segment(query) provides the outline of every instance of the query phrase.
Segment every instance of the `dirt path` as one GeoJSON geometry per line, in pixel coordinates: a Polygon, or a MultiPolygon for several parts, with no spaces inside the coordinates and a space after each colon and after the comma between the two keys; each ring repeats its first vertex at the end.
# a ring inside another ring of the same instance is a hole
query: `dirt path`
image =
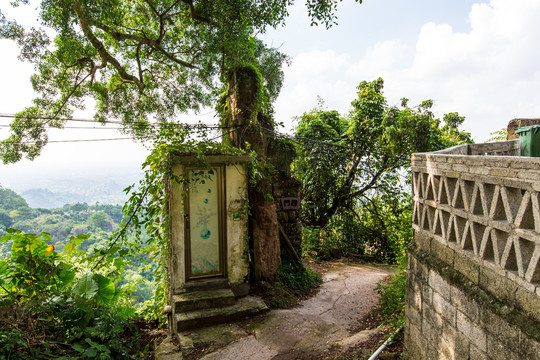
{"type": "Polygon", "coordinates": [[[206,334],[200,333],[193,335],[199,343],[207,346],[207,352],[218,347],[214,342],[230,343],[224,347],[200,357],[205,360],[223,360],[310,359],[319,358],[334,345],[345,347],[356,345],[366,335],[366,331],[358,334],[350,334],[349,330],[356,328],[359,322],[379,300],[375,289],[377,282],[392,272],[391,268],[386,268],[354,264],[334,264],[323,276],[323,283],[320,290],[314,297],[302,302],[298,308],[271,311],[257,323],[253,324],[253,328],[246,337],[246,331],[232,325],[217,327],[206,334]],[[214,340],[207,343],[203,342],[206,336],[214,340]]]}

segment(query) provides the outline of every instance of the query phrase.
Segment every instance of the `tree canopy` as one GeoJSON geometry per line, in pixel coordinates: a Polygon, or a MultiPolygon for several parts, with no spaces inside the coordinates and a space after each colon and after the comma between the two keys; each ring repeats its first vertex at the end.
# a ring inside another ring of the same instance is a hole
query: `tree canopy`
{"type": "Polygon", "coordinates": [[[352,109],[348,117],[342,117],[338,112],[315,109],[301,117],[296,134],[296,139],[305,140],[304,146],[298,147],[296,159],[294,163],[294,174],[303,182],[304,204],[304,220],[306,225],[324,227],[334,215],[345,212],[356,213],[356,206],[359,199],[370,199],[376,191],[392,193],[400,183],[399,170],[408,166],[411,153],[440,150],[457,144],[473,142],[469,134],[458,129],[464,120],[457,112],[444,115],[442,123],[430,110],[433,104],[431,100],[424,101],[418,107],[412,108],[408,106],[406,98],[402,99],[402,107],[389,107],[383,93],[384,81],[380,78],[371,82],[363,81],[358,87],[358,96],[352,103],[352,109]]]}
{"type": "MultiPolygon", "coordinates": [[[[270,27],[275,27],[284,23],[293,0],[199,0],[41,0],[39,16],[42,27],[29,29],[8,18],[4,9],[0,14],[0,38],[15,40],[21,49],[20,58],[35,64],[36,72],[32,78],[32,86],[38,94],[32,106],[18,113],[11,126],[13,135],[0,143],[0,156],[5,163],[19,161],[22,157],[35,158],[47,142],[47,128],[62,128],[66,118],[72,115],[74,110],[84,108],[86,98],[94,99],[96,108],[95,119],[103,121],[110,117],[120,119],[128,132],[141,136],[147,134],[149,120],[166,123],[180,113],[211,105],[217,97],[216,92],[226,81],[227,69],[252,65],[263,77],[267,107],[279,92],[282,80],[281,65],[286,57],[275,49],[268,48],[255,36],[270,27]]],[[[336,6],[342,0],[307,0],[306,4],[313,24],[323,23],[328,27],[334,23],[336,6]]],[[[13,5],[29,4],[29,0],[14,0],[13,5]]]]}

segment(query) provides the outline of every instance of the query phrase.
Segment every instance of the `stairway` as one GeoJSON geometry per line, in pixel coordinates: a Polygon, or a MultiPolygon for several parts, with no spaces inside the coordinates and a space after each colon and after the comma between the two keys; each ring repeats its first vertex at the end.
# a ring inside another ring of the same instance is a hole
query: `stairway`
{"type": "Polygon", "coordinates": [[[233,321],[243,317],[257,314],[268,309],[265,304],[260,298],[249,296],[237,299],[232,291],[229,287],[225,279],[200,279],[186,283],[186,293],[178,294],[173,296],[174,310],[177,326],[177,332],[233,321]]]}

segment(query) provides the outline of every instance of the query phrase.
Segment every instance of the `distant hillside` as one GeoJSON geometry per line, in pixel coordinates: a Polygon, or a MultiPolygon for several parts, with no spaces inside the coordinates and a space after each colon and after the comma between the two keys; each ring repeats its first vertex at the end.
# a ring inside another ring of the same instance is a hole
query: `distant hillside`
{"type": "Polygon", "coordinates": [[[109,182],[87,187],[80,187],[76,189],[72,188],[65,192],[52,191],[48,189],[30,189],[25,191],[20,194],[26,201],[31,208],[44,208],[49,209],[60,208],[66,204],[84,203],[93,204],[98,202],[101,204],[122,204],[127,200],[127,196],[122,192],[125,186],[119,185],[114,182],[109,182]]]}

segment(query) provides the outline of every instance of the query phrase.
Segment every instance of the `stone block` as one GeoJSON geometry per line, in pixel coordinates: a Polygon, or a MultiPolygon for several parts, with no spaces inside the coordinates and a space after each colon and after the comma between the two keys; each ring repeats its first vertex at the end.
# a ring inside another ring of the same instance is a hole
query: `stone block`
{"type": "Polygon", "coordinates": [[[537,341],[529,337],[522,334],[520,341],[520,353],[523,359],[540,359],[540,343],[537,341]]]}
{"type": "Polygon", "coordinates": [[[518,286],[513,282],[505,277],[499,275],[490,269],[487,268],[486,264],[479,269],[479,286],[490,293],[495,297],[500,300],[504,302],[508,302],[513,303],[515,300],[515,293],[518,286]]]}
{"type": "Polygon", "coordinates": [[[483,351],[487,351],[487,338],[486,334],[484,330],[461,312],[457,310],[456,319],[456,324],[457,328],[468,340],[478,348],[483,351]]]}
{"type": "Polygon", "coordinates": [[[430,234],[424,231],[415,231],[414,234],[413,240],[419,250],[427,252],[430,252],[430,248],[431,238],[430,234]]]}
{"type": "Polygon", "coordinates": [[[464,173],[468,173],[469,171],[469,167],[460,163],[461,164],[453,164],[452,166],[452,170],[458,172],[464,173]]]}
{"type": "Polygon", "coordinates": [[[485,308],[481,308],[480,317],[480,326],[487,332],[486,335],[488,339],[488,355],[492,356],[489,347],[489,338],[491,337],[493,343],[499,343],[515,352],[519,352],[519,347],[521,332],[517,326],[512,325],[489,309],[484,307],[485,308]]]}
{"type": "Polygon", "coordinates": [[[470,349],[470,351],[469,360],[488,360],[488,358],[486,352],[483,351],[471,344],[470,349]]]}
{"type": "Polygon", "coordinates": [[[426,319],[435,327],[441,330],[444,324],[444,320],[443,317],[434,310],[432,306],[423,305],[423,310],[422,317],[426,319]]]}
{"type": "Polygon", "coordinates": [[[431,244],[431,249],[430,253],[434,256],[445,262],[447,264],[451,266],[453,266],[454,259],[454,255],[455,251],[438,241],[432,241],[431,244]]]}
{"type": "Polygon", "coordinates": [[[540,179],[540,172],[531,170],[527,171],[521,171],[517,173],[517,178],[521,179],[539,181],[540,179]]]}
{"type": "Polygon", "coordinates": [[[478,284],[479,278],[479,265],[475,263],[472,259],[474,255],[471,253],[469,257],[468,254],[464,252],[456,252],[454,259],[454,269],[476,284],[478,284]]]}
{"type": "Polygon", "coordinates": [[[467,295],[467,294],[456,287],[452,287],[452,302],[458,311],[462,312],[465,315],[472,321],[476,323],[479,321],[480,315],[480,307],[476,301],[467,295]]]}
{"type": "Polygon", "coordinates": [[[413,307],[409,305],[407,305],[405,310],[406,312],[406,317],[408,320],[410,324],[410,326],[414,326],[420,329],[421,327],[422,322],[422,318],[421,314],[418,310],[413,307]]]}
{"type": "Polygon", "coordinates": [[[409,296],[409,300],[410,305],[420,312],[422,311],[422,284],[416,277],[415,279],[412,283],[410,289],[411,290],[407,295],[409,296]]]}
{"type": "Polygon", "coordinates": [[[434,311],[442,317],[446,321],[454,327],[456,323],[456,308],[450,302],[445,299],[438,293],[434,291],[433,296],[433,307],[434,311]]]}
{"type": "Polygon", "coordinates": [[[534,293],[522,288],[518,288],[516,292],[516,300],[519,306],[524,310],[526,314],[540,321],[540,297],[534,293]]]}
{"type": "Polygon", "coordinates": [[[514,178],[517,176],[517,172],[515,170],[504,168],[493,168],[489,170],[489,175],[502,178],[514,178]]]}
{"type": "Polygon", "coordinates": [[[427,340],[423,335],[419,328],[412,324],[410,324],[408,328],[409,331],[406,335],[407,340],[406,343],[406,359],[421,359],[425,356],[427,349],[427,340]]]}
{"type": "Polygon", "coordinates": [[[487,345],[487,355],[490,360],[524,360],[519,354],[519,353],[515,351],[510,349],[504,344],[498,341],[498,339],[488,334],[487,345]]]}
{"type": "Polygon", "coordinates": [[[429,275],[429,285],[433,290],[441,295],[441,296],[449,301],[451,298],[451,286],[448,281],[447,281],[436,271],[430,268],[429,275]]]}
{"type": "Polygon", "coordinates": [[[472,174],[487,175],[491,174],[490,173],[490,169],[484,166],[471,166],[468,172],[472,174]]]}

